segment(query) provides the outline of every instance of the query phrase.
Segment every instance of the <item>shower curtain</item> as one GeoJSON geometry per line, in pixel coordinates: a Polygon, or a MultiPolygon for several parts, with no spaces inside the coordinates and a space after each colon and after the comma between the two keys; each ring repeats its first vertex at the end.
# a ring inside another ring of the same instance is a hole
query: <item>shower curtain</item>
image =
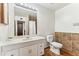
{"type": "Polygon", "coordinates": [[[29,35],[36,35],[36,28],[35,21],[29,21],[29,35]]]}

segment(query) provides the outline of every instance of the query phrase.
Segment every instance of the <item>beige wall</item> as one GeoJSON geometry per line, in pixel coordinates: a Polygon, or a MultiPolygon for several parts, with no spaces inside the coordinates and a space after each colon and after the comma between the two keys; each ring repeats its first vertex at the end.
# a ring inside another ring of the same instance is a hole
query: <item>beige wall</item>
{"type": "Polygon", "coordinates": [[[79,24],[79,4],[77,3],[73,3],[71,4],[70,4],[66,6],[65,7],[60,9],[55,12],[55,31],[58,32],[68,32],[79,33],[79,25],[77,26],[72,26],[77,23],[79,24]]]}

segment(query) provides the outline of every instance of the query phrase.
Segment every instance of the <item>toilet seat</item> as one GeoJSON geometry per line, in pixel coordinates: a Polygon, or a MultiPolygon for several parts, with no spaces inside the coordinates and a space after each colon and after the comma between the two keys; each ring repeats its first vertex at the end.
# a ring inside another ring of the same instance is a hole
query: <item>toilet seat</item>
{"type": "Polygon", "coordinates": [[[61,48],[62,46],[62,44],[57,42],[54,42],[50,43],[50,44],[57,48],[61,48]]]}

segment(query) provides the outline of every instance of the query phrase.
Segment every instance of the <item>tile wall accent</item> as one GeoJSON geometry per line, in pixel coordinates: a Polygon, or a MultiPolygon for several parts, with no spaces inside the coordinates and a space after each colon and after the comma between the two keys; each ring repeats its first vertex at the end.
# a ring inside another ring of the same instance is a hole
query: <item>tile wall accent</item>
{"type": "Polygon", "coordinates": [[[79,33],[72,33],[60,32],[55,32],[54,34],[56,41],[63,44],[63,48],[69,51],[74,55],[79,56],[79,33]]]}

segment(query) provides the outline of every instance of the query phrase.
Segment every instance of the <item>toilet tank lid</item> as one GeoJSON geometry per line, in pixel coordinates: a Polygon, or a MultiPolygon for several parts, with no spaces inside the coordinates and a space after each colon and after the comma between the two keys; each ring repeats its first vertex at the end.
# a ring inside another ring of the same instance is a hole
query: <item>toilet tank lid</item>
{"type": "Polygon", "coordinates": [[[53,35],[47,35],[47,41],[48,41],[52,42],[53,40],[53,35]]]}
{"type": "Polygon", "coordinates": [[[52,37],[54,36],[50,34],[48,35],[46,36],[48,37],[52,37]]]}

